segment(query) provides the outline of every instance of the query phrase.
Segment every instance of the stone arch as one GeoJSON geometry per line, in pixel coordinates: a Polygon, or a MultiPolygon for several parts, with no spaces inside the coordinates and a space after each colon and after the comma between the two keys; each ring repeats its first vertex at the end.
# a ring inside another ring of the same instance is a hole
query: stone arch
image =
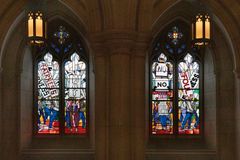
{"type": "MultiPolygon", "coordinates": [[[[233,38],[230,30],[225,28],[223,24],[225,19],[221,22],[216,15],[217,14],[216,10],[212,8],[212,4],[208,3],[204,3],[208,8],[208,12],[212,15],[213,27],[213,31],[212,44],[205,49],[204,71],[205,69],[204,78],[204,84],[205,88],[204,93],[206,95],[204,98],[205,107],[207,107],[204,112],[206,118],[209,122],[205,121],[204,123],[206,130],[204,132],[203,144],[199,143],[200,144],[196,149],[197,154],[201,155],[205,159],[221,157],[221,158],[226,159],[230,157],[233,159],[236,157],[236,152],[234,139],[236,139],[236,130],[237,124],[232,115],[235,115],[236,108],[235,99],[236,95],[235,92],[235,75],[234,71],[238,72],[238,54],[236,50],[236,44],[231,39],[233,38]],[[231,140],[232,144],[228,143],[223,137],[230,137],[229,133],[225,131],[227,125],[227,130],[232,134],[231,140]],[[198,152],[199,148],[203,150],[203,153],[198,152]],[[209,114],[210,111],[214,114],[209,114]],[[223,146],[228,146],[227,149],[223,146]],[[223,124],[225,125],[219,125],[219,123],[223,124]]],[[[170,21],[176,17],[181,17],[185,19],[191,24],[192,15],[195,15],[194,10],[198,9],[197,3],[188,1],[181,0],[170,3],[159,1],[155,1],[155,6],[157,9],[159,5],[165,6],[161,3],[166,3],[166,8],[158,12],[159,16],[155,20],[152,25],[152,34],[154,38],[169,20],[170,21]]],[[[162,149],[158,143],[151,143],[150,139],[150,145],[146,148],[147,159],[162,158],[173,158],[173,154],[176,158],[180,152],[176,151],[172,152],[169,149],[170,154],[163,151],[160,152],[157,150],[162,149]]],[[[186,151],[186,156],[181,157],[185,159],[192,158],[186,151]]],[[[157,140],[157,142],[165,144],[164,140],[157,140]]],[[[172,147],[175,148],[180,144],[175,145],[173,142],[172,147]]],[[[180,146],[186,147],[183,142],[180,146]]],[[[165,142],[169,144],[168,147],[172,145],[168,142],[165,142]]],[[[233,19],[230,15],[228,18],[233,19]]]]}
{"type": "MultiPolygon", "coordinates": [[[[0,64],[2,69],[1,76],[1,95],[4,99],[1,98],[1,133],[1,144],[6,144],[0,148],[4,159],[16,159],[19,157],[36,157],[42,153],[42,157],[51,158],[49,151],[46,149],[52,148],[54,153],[61,155],[69,154],[65,152],[60,152],[67,146],[71,146],[76,139],[71,139],[67,140],[62,138],[55,138],[56,142],[50,142],[49,139],[37,139],[32,136],[32,124],[33,92],[33,69],[31,48],[27,46],[25,30],[25,12],[23,11],[14,21],[5,36],[2,44],[0,64]],[[8,119],[7,123],[2,119],[8,119]],[[13,152],[18,154],[8,154],[13,152]],[[4,149],[8,147],[8,151],[4,149]],[[44,145],[45,142],[48,145],[44,145]],[[36,153],[36,156],[32,153],[36,153]]],[[[76,157],[89,157],[90,160],[93,155],[93,150],[91,149],[94,144],[94,93],[91,92],[95,89],[94,83],[93,62],[93,55],[90,49],[87,35],[88,31],[86,25],[76,16],[62,4],[56,1],[56,3],[54,3],[49,6],[57,4],[62,6],[48,14],[50,21],[54,19],[61,19],[74,28],[81,36],[86,50],[89,55],[89,73],[90,79],[89,84],[90,98],[92,103],[90,105],[91,119],[89,131],[89,135],[84,138],[82,137],[80,142],[76,143],[74,152],[76,157]],[[86,147],[88,151],[83,153],[82,150],[86,150],[86,147]]],[[[67,149],[73,150],[74,145],[73,147],[67,149]]]]}
{"type": "Polygon", "coordinates": [[[234,57],[233,61],[234,65],[234,69],[238,77],[239,73],[239,40],[235,37],[239,37],[240,32],[238,31],[239,25],[237,25],[236,21],[237,21],[235,16],[231,13],[231,11],[224,9],[227,7],[226,6],[225,2],[214,3],[214,2],[207,1],[199,2],[195,0],[181,0],[161,1],[157,0],[155,1],[154,2],[154,7],[153,7],[155,10],[153,14],[154,19],[153,17],[152,29],[153,33],[154,33],[159,30],[159,25],[163,23],[160,21],[162,21],[172,17],[176,17],[178,16],[183,17],[187,19],[191,22],[193,15],[197,14],[196,10],[197,11],[201,11],[201,7],[206,9],[205,10],[212,16],[212,20],[214,24],[214,26],[218,26],[221,30],[224,35],[226,41],[230,47],[231,49],[232,56],[234,57]]]}

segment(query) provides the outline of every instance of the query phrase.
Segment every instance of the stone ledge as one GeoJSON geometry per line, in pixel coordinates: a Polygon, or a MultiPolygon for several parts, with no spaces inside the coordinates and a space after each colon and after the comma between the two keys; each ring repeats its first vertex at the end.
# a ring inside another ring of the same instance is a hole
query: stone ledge
{"type": "Polygon", "coordinates": [[[23,149],[21,152],[21,154],[26,155],[41,154],[93,154],[95,153],[94,149],[23,149]]]}
{"type": "Polygon", "coordinates": [[[74,160],[78,159],[89,160],[94,160],[95,154],[94,150],[92,149],[26,149],[28,150],[23,150],[20,154],[21,160],[60,160],[74,160]]]}
{"type": "Polygon", "coordinates": [[[217,155],[216,151],[208,150],[173,150],[171,151],[158,151],[157,153],[155,152],[150,152],[145,154],[145,159],[148,160],[160,160],[158,159],[165,160],[200,160],[215,160],[217,159],[217,155]]]}
{"type": "Polygon", "coordinates": [[[194,155],[198,154],[211,155],[215,155],[218,153],[214,150],[203,149],[195,150],[173,150],[175,149],[167,150],[160,150],[154,149],[150,149],[146,151],[145,154],[148,155],[164,155],[162,154],[169,155],[194,155]]]}

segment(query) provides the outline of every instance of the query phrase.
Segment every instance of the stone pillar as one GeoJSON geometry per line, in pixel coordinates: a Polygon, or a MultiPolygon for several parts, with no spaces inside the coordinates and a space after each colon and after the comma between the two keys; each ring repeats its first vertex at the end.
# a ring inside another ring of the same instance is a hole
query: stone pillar
{"type": "Polygon", "coordinates": [[[145,94],[146,96],[145,87],[146,83],[145,80],[146,52],[147,45],[143,44],[138,44],[135,49],[134,52],[131,57],[131,72],[132,70],[131,79],[131,123],[132,121],[131,128],[131,134],[132,144],[131,148],[132,152],[132,159],[135,160],[144,160],[145,158],[145,147],[146,137],[145,138],[146,129],[145,131],[146,122],[148,123],[145,111],[145,99],[146,101],[145,94]]]}
{"type": "Polygon", "coordinates": [[[19,155],[19,142],[20,136],[19,132],[20,128],[19,113],[19,96],[18,98],[19,92],[19,87],[18,83],[20,80],[20,72],[14,71],[11,69],[4,69],[2,74],[3,76],[3,83],[2,81],[3,86],[5,86],[2,90],[4,100],[2,104],[2,113],[4,113],[2,116],[2,123],[1,128],[3,129],[2,134],[3,138],[1,144],[3,147],[3,153],[2,155],[3,159],[16,159],[19,155]]]}
{"type": "MultiPolygon", "coordinates": [[[[95,143],[96,147],[95,148],[96,160],[107,160],[108,154],[108,124],[107,120],[108,112],[108,95],[109,90],[108,79],[108,57],[106,53],[106,51],[102,45],[96,42],[93,42],[92,45],[93,50],[95,57],[94,55],[94,59],[95,81],[95,132],[95,143]]],[[[96,40],[95,36],[93,39],[96,40]]]]}
{"type": "MultiPolygon", "coordinates": [[[[3,159],[2,154],[3,156],[3,136],[2,135],[3,129],[4,128],[0,127],[0,159],[3,159]]],[[[2,105],[2,91],[0,94],[0,126],[2,126],[2,112],[3,114],[2,105]]],[[[3,89],[2,84],[2,68],[0,68],[0,90],[2,90],[3,89]]]]}
{"type": "Polygon", "coordinates": [[[109,90],[109,117],[108,121],[109,125],[108,131],[109,137],[109,160],[131,160],[131,139],[130,132],[131,128],[130,124],[131,124],[130,120],[132,115],[131,111],[130,98],[131,100],[130,79],[131,71],[130,67],[131,57],[131,50],[129,44],[125,40],[120,39],[119,38],[115,44],[109,43],[108,46],[111,46],[109,58],[109,85],[110,83],[109,90]]]}
{"type": "MultiPolygon", "coordinates": [[[[240,149],[240,118],[239,114],[240,112],[240,107],[238,107],[236,108],[236,112],[234,116],[235,118],[236,116],[236,124],[237,124],[236,128],[237,126],[236,131],[236,136],[237,134],[236,141],[237,145],[236,147],[236,151],[239,151],[240,149]]],[[[240,72],[236,72],[235,75],[236,83],[235,81],[236,89],[236,97],[240,97],[240,72]]],[[[240,98],[236,98],[236,106],[240,106],[240,98]]],[[[236,159],[240,159],[240,152],[237,152],[236,159]]]]}
{"type": "Polygon", "coordinates": [[[213,38],[215,42],[216,46],[214,50],[216,54],[216,88],[217,98],[216,107],[216,112],[217,118],[216,116],[217,123],[216,121],[217,131],[217,151],[219,160],[232,159],[236,159],[237,152],[236,147],[237,142],[236,141],[237,136],[236,133],[236,125],[237,127],[236,121],[235,114],[237,110],[235,101],[236,97],[236,91],[234,69],[234,64],[230,49],[226,41],[223,41],[224,38],[222,32],[217,28],[215,28],[215,33],[213,38]]]}
{"type": "Polygon", "coordinates": [[[110,70],[110,95],[109,118],[109,158],[119,160],[130,160],[131,150],[130,124],[130,105],[130,81],[129,83],[130,75],[129,67],[130,63],[130,59],[129,55],[116,54],[111,56],[110,65],[111,69],[110,70]]]}
{"type": "Polygon", "coordinates": [[[1,91],[2,95],[1,109],[2,115],[2,122],[0,127],[2,128],[2,136],[3,138],[1,144],[3,147],[2,152],[3,150],[2,159],[16,160],[18,156],[19,158],[20,138],[20,95],[20,81],[22,68],[18,67],[20,63],[21,49],[23,41],[22,36],[24,32],[24,25],[22,26],[20,25],[11,36],[6,44],[3,49],[4,56],[4,60],[2,60],[2,67],[3,69],[1,75],[1,83],[2,87],[1,91]]]}
{"type": "Polygon", "coordinates": [[[137,33],[114,32],[110,33],[104,33],[100,35],[96,35],[92,37],[95,57],[96,85],[96,154],[96,160],[139,160],[144,159],[145,111],[144,113],[145,99],[145,84],[144,80],[145,78],[145,50],[139,49],[135,49],[138,45],[137,33]]]}

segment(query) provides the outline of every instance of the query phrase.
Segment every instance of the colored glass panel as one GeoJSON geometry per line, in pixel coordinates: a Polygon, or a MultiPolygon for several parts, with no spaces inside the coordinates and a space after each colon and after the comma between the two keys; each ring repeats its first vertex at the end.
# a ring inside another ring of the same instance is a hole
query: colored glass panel
{"type": "Polygon", "coordinates": [[[158,135],[161,134],[173,134],[173,108],[172,104],[173,96],[173,67],[172,63],[168,62],[167,58],[164,54],[160,54],[160,55],[152,64],[151,72],[152,72],[152,103],[152,134],[158,135]]]}
{"type": "Polygon", "coordinates": [[[65,91],[65,99],[73,99],[82,98],[86,99],[86,89],[76,89],[66,88],[65,91]]]}
{"type": "Polygon", "coordinates": [[[183,33],[179,31],[178,27],[174,26],[170,32],[168,34],[168,38],[172,40],[170,41],[175,45],[177,45],[178,44],[180,39],[182,39],[183,35],[183,33]]]}
{"type": "Polygon", "coordinates": [[[179,108],[178,110],[178,114],[179,124],[178,122],[179,128],[179,134],[194,134],[196,135],[200,133],[199,126],[199,115],[200,117],[199,108],[199,101],[179,101],[178,104],[179,108]]]}
{"type": "Polygon", "coordinates": [[[178,68],[178,100],[179,98],[178,107],[178,130],[179,134],[198,134],[200,133],[199,126],[199,95],[199,65],[198,63],[193,61],[193,57],[189,54],[187,54],[184,59],[184,61],[179,63],[178,68]]]}
{"type": "Polygon", "coordinates": [[[59,43],[61,44],[65,43],[66,39],[67,39],[71,36],[70,35],[66,30],[65,27],[61,26],[60,25],[59,29],[60,30],[54,33],[54,37],[57,38],[59,43]]]}
{"type": "Polygon", "coordinates": [[[38,94],[40,99],[53,100],[58,100],[59,98],[59,89],[47,88],[40,88],[42,89],[38,89],[38,94]]]}
{"type": "Polygon", "coordinates": [[[52,56],[49,52],[44,56],[44,60],[39,62],[38,65],[38,99],[37,103],[38,109],[37,125],[38,129],[38,134],[58,134],[59,132],[59,67],[58,62],[54,61],[52,56]]]}
{"type": "Polygon", "coordinates": [[[71,55],[71,60],[66,62],[65,65],[65,133],[68,134],[85,134],[86,132],[86,106],[87,108],[86,99],[87,95],[86,94],[86,63],[80,59],[79,54],[75,53],[71,55]]]}
{"type": "Polygon", "coordinates": [[[158,90],[160,91],[153,91],[152,94],[152,100],[172,100],[173,98],[173,91],[171,90],[166,91],[162,90],[158,90]]]}
{"type": "Polygon", "coordinates": [[[152,101],[152,134],[156,135],[165,134],[173,134],[173,108],[172,101],[152,101]]]}
{"type": "Polygon", "coordinates": [[[178,93],[179,100],[194,101],[199,101],[199,89],[192,90],[184,89],[180,89],[179,88],[178,93]]]}

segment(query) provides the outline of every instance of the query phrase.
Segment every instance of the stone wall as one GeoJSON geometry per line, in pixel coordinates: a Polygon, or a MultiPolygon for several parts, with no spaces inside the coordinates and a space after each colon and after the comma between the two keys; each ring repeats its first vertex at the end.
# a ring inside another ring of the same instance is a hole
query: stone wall
{"type": "Polygon", "coordinates": [[[205,49],[204,70],[204,114],[205,118],[204,125],[204,139],[166,139],[162,138],[152,139],[148,134],[149,119],[148,84],[148,60],[152,45],[159,32],[169,23],[175,20],[180,19],[190,24],[192,16],[198,11],[199,5],[196,0],[156,0],[152,1],[146,0],[124,0],[120,1],[108,0],[97,1],[93,0],[83,1],[76,0],[48,1],[48,10],[49,20],[60,19],[65,21],[79,32],[84,40],[90,57],[90,125],[89,136],[73,138],[37,138],[32,135],[32,126],[31,115],[33,106],[32,99],[32,60],[31,49],[26,44],[24,9],[27,1],[23,0],[16,1],[12,0],[3,3],[0,7],[0,123],[0,159],[8,160],[67,159],[72,160],[76,159],[117,160],[144,160],[171,159],[188,160],[193,159],[220,160],[236,160],[240,146],[239,137],[240,132],[239,103],[239,72],[240,36],[238,19],[240,6],[237,0],[213,1],[201,0],[213,18],[213,40],[211,46],[205,49]]]}

